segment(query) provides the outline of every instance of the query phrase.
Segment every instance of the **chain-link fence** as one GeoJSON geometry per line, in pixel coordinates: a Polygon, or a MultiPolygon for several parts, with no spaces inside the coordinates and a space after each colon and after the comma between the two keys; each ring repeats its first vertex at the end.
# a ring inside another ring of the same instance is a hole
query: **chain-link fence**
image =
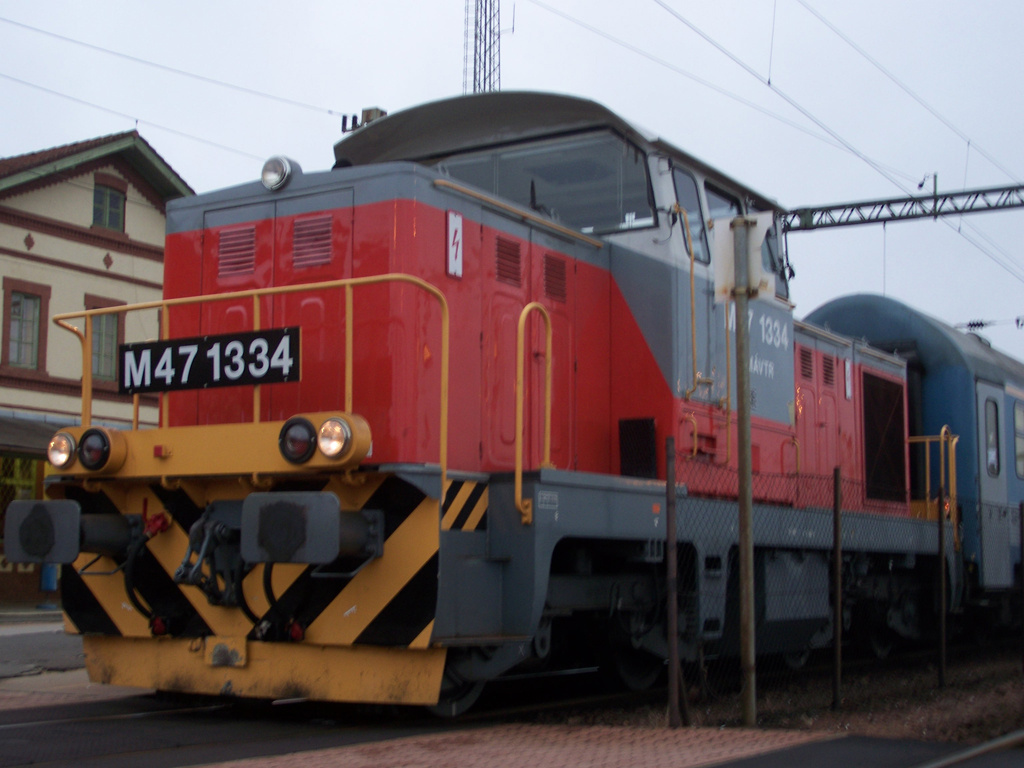
{"type": "MultiPolygon", "coordinates": [[[[938,520],[912,517],[905,502],[882,498],[864,483],[837,476],[773,475],[755,472],[752,479],[753,613],[751,619],[756,653],[755,682],[758,710],[775,712],[788,701],[801,708],[813,700],[818,707],[839,706],[845,697],[842,676],[899,653],[913,653],[938,667],[934,685],[942,683],[944,657],[939,653],[946,608],[962,595],[951,522],[945,522],[944,541],[940,541],[938,520]],[[946,602],[941,601],[940,572],[946,581],[946,602]]],[[[737,701],[745,678],[741,665],[741,577],[737,471],[729,466],[678,453],[674,457],[676,484],[675,514],[677,522],[679,637],[687,695],[703,702],[737,701]]],[[[736,716],[735,706],[716,709],[736,716]]]]}

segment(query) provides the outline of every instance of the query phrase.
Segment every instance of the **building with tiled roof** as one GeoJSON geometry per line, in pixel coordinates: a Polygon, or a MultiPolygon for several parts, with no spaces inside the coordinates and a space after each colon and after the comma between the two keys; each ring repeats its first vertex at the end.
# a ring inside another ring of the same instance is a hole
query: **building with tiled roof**
{"type": "MultiPolygon", "coordinates": [[[[10,157],[0,158],[0,260],[2,339],[0,350],[0,523],[9,500],[19,497],[40,497],[44,449],[57,427],[80,423],[83,350],[79,338],[49,321],[54,314],[159,299],[162,293],[165,203],[194,191],[135,130],[10,157]]],[[[88,355],[94,381],[93,420],[116,426],[131,423],[133,403],[116,393],[117,344],[159,335],[156,311],[125,323],[118,315],[107,315],[93,327],[93,343],[88,355]]],[[[40,575],[15,569],[0,556],[0,600],[34,599],[40,575]]],[[[155,423],[157,411],[154,400],[140,405],[140,424],[155,423]]]]}

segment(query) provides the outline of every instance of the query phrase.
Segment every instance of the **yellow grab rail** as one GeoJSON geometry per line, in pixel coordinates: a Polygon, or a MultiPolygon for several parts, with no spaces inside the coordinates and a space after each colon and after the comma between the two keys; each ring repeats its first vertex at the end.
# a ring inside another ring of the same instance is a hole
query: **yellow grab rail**
{"type": "Polygon", "coordinates": [[[689,421],[692,427],[692,433],[693,443],[690,454],[686,458],[686,460],[690,460],[696,457],[698,453],[699,431],[698,423],[695,414],[691,412],[682,416],[682,421],[689,421]]]}
{"type": "Polygon", "coordinates": [[[956,446],[960,437],[952,433],[948,425],[944,425],[937,436],[916,436],[907,438],[909,444],[921,444],[925,446],[925,490],[924,513],[918,516],[928,519],[937,519],[948,502],[944,517],[953,523],[954,543],[955,549],[960,550],[960,538],[957,501],[956,458],[956,446]],[[939,484],[946,492],[946,499],[936,499],[936,510],[934,518],[931,513],[931,444],[939,444],[939,484]]]}
{"type": "MultiPolygon", "coordinates": [[[[253,330],[261,330],[259,300],[266,296],[344,288],[346,304],[345,337],[345,412],[352,412],[353,354],[353,287],[392,282],[403,282],[418,287],[437,300],[441,308],[440,457],[442,489],[446,480],[448,439],[449,379],[449,310],[446,298],[439,289],[417,276],[401,273],[397,273],[287,286],[280,286],[227,293],[169,299],[57,314],[52,319],[55,324],[77,336],[82,346],[82,426],[91,426],[92,408],[92,321],[95,316],[155,309],[161,310],[161,341],[169,337],[169,307],[253,298],[254,305],[253,330]],[[84,332],[67,321],[75,318],[84,318],[84,332]]],[[[253,422],[259,422],[260,384],[254,384],[254,407],[253,422]]],[[[133,395],[133,430],[138,430],[139,395],[133,395]]],[[[168,426],[168,408],[163,407],[162,426],[168,426]]]]}
{"type": "Polygon", "coordinates": [[[532,523],[532,500],[522,498],[523,448],[525,381],[525,330],[527,318],[531,311],[538,311],[544,319],[546,344],[545,363],[545,410],[543,459],[540,466],[544,468],[554,467],[550,460],[551,440],[552,345],[552,331],[550,315],[544,306],[537,302],[531,302],[525,306],[520,315],[518,325],[517,342],[515,452],[515,505],[521,516],[521,521],[523,525],[532,523]]]}

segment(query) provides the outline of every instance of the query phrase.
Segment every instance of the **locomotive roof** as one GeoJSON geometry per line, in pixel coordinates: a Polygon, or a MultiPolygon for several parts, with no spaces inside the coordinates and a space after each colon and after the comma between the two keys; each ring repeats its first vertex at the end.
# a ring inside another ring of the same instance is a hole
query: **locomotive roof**
{"type": "Polygon", "coordinates": [[[962,332],[943,322],[891,298],[876,295],[858,294],[836,299],[816,309],[806,317],[807,321],[853,337],[866,339],[871,345],[886,351],[892,351],[904,357],[915,356],[926,369],[944,366],[964,366],[978,378],[998,384],[1012,384],[1024,388],[1024,364],[996,349],[978,335],[962,332]]]}
{"type": "Polygon", "coordinates": [[[743,185],[691,155],[630,123],[605,107],[591,100],[557,94],[534,92],[491,92],[450,98],[413,107],[373,121],[354,131],[335,144],[336,167],[377,163],[399,160],[428,161],[457,152],[498,146],[538,138],[598,129],[610,129],[633,142],[672,156],[717,182],[745,194],[761,207],[783,211],[777,202],[743,185]]]}

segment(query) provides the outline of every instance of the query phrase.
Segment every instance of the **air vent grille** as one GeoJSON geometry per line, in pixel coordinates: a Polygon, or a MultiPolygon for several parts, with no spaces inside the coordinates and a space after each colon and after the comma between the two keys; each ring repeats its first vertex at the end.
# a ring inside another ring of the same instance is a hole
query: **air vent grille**
{"type": "Polygon", "coordinates": [[[565,260],[551,255],[547,254],[544,261],[544,286],[546,295],[550,298],[565,303],[567,295],[567,273],[565,260]]]}
{"type": "Polygon", "coordinates": [[[225,231],[221,232],[218,241],[218,277],[222,278],[242,275],[253,274],[255,270],[255,227],[225,231]]]}
{"type": "Polygon", "coordinates": [[[331,260],[332,250],[332,218],[327,215],[295,222],[293,233],[293,265],[296,269],[307,268],[329,264],[331,260]]]}
{"type": "Polygon", "coordinates": [[[800,348],[800,369],[801,377],[806,380],[813,380],[814,367],[813,364],[813,354],[812,350],[805,348],[800,348]]]}
{"type": "Polygon", "coordinates": [[[831,387],[835,387],[835,358],[831,356],[826,356],[823,360],[823,382],[825,386],[831,387]]]}
{"type": "Polygon", "coordinates": [[[520,245],[516,242],[499,237],[496,246],[496,277],[498,281],[521,287],[522,282],[521,273],[521,252],[520,245]]]}

